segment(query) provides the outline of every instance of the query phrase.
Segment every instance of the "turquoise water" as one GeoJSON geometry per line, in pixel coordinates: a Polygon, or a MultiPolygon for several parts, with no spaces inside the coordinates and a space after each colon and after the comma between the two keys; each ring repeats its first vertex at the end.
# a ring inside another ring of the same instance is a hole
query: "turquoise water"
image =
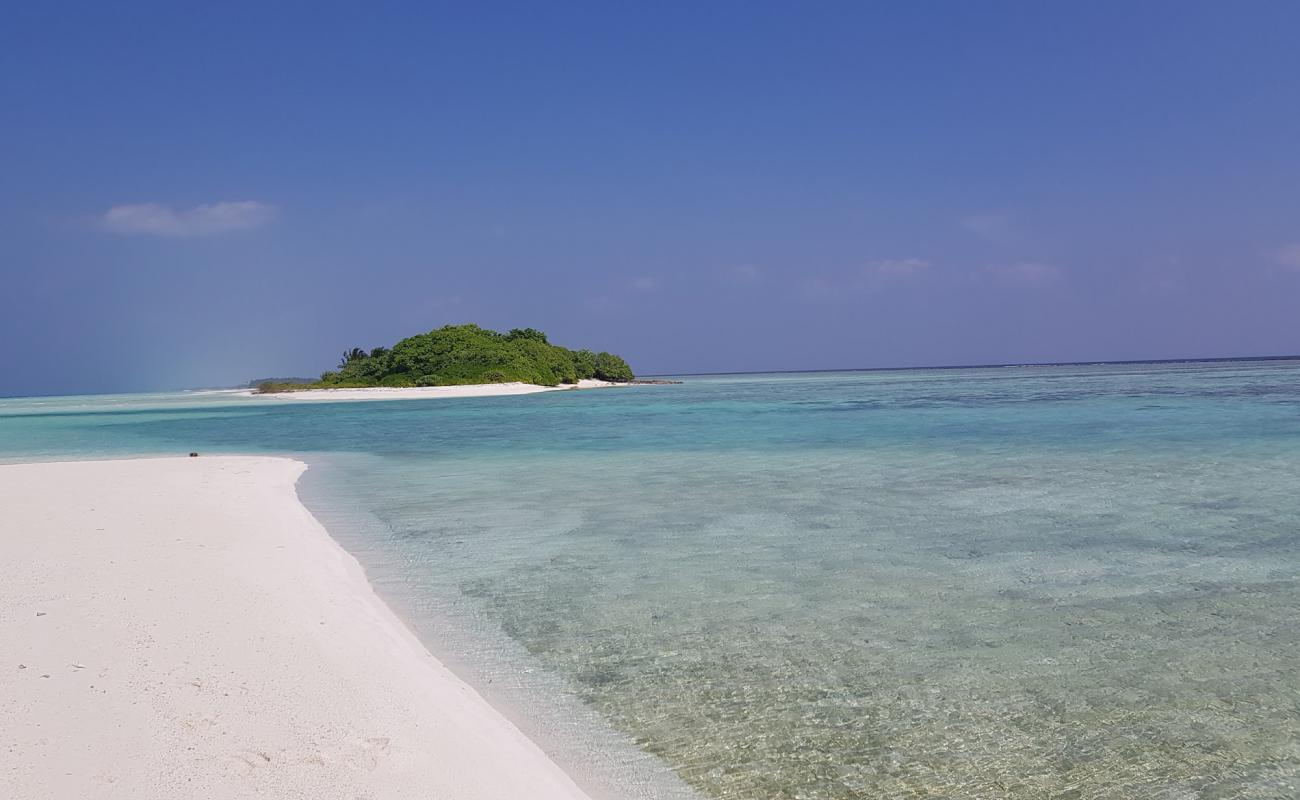
{"type": "Polygon", "coordinates": [[[678,778],[708,798],[1295,798],[1300,785],[1300,361],[701,377],[680,385],[459,400],[295,404],[222,395],[0,400],[0,457],[8,460],[183,452],[295,453],[313,465],[302,486],[303,497],[432,646],[557,753],[562,763],[599,762],[586,779],[632,797],[685,796],[678,778]],[[618,741],[634,741],[653,761],[620,751],[618,741]]]}

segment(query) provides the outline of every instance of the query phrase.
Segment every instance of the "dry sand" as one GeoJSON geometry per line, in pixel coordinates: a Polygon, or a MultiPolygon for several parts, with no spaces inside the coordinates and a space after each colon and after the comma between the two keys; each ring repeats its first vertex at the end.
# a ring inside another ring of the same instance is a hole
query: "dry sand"
{"type": "Polygon", "coordinates": [[[312,389],[266,394],[261,394],[248,389],[239,393],[252,397],[296,401],[342,401],[455,398],[530,394],[544,392],[613,387],[627,385],[583,378],[577,385],[545,386],[517,382],[453,386],[394,388],[379,387],[351,389],[312,389]]]}
{"type": "Polygon", "coordinates": [[[587,797],[535,744],[429,654],[373,592],[357,562],[334,542],[296,498],[294,484],[305,467],[297,461],[273,458],[204,457],[0,466],[0,799],[284,798],[514,800],[587,797]]]}

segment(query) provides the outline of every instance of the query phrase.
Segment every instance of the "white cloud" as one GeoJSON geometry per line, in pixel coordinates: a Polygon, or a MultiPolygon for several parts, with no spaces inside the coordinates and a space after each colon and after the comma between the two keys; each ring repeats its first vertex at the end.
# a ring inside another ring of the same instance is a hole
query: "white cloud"
{"type": "Polygon", "coordinates": [[[1134,272],[1135,284],[1141,291],[1160,296],[1171,296],[1183,294],[1187,291],[1187,276],[1182,257],[1176,255],[1161,257],[1141,263],[1134,272]]]}
{"type": "Polygon", "coordinates": [[[1013,216],[1009,213],[1000,211],[992,211],[972,215],[960,220],[961,227],[989,242],[996,244],[1009,244],[1020,238],[1013,216]]]}
{"type": "Polygon", "coordinates": [[[585,305],[592,311],[596,313],[611,313],[617,310],[620,305],[614,299],[607,295],[598,295],[587,299],[585,305]]]}
{"type": "Polygon", "coordinates": [[[913,258],[895,259],[878,261],[868,264],[865,270],[868,275],[889,278],[898,278],[914,276],[924,274],[930,266],[930,262],[922,259],[913,258]]]}
{"type": "Polygon", "coordinates": [[[799,290],[804,299],[815,301],[830,300],[845,297],[844,289],[823,278],[809,278],[800,283],[799,290]]]}
{"type": "Polygon", "coordinates": [[[649,276],[637,277],[631,282],[631,287],[634,291],[643,292],[648,292],[653,291],[659,288],[660,282],[657,278],[649,276]]]}
{"type": "Polygon", "coordinates": [[[272,221],[278,211],[274,206],[256,201],[228,201],[202,205],[186,210],[178,210],[162,204],[152,203],[120,205],[112,207],[97,219],[98,226],[108,232],[124,235],[147,235],[167,237],[194,237],[256,229],[272,221]]]}
{"type": "Polygon", "coordinates": [[[756,266],[745,264],[734,266],[728,269],[727,273],[730,278],[736,282],[743,283],[752,283],[758,280],[762,273],[756,266]]]}
{"type": "Polygon", "coordinates": [[[1001,281],[1018,284],[1044,284],[1053,282],[1061,278],[1064,271],[1056,265],[1039,262],[1016,262],[1007,264],[985,266],[985,272],[1001,281]]]}
{"type": "Polygon", "coordinates": [[[1274,254],[1274,261],[1281,266],[1296,270],[1300,270],[1300,243],[1292,243],[1278,249],[1274,254]]]}
{"type": "Polygon", "coordinates": [[[880,260],[867,263],[856,272],[832,277],[815,277],[804,279],[799,285],[799,292],[804,299],[817,301],[843,299],[864,294],[885,291],[900,281],[913,279],[926,274],[932,262],[918,258],[880,260]]]}

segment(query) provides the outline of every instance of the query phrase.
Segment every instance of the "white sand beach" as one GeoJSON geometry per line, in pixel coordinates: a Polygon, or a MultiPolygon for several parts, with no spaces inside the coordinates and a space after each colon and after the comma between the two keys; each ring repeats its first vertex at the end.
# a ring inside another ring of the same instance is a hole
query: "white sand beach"
{"type": "Polygon", "coordinates": [[[0,796],[8,800],[122,798],[323,798],[501,800],[587,797],[572,780],[512,724],[436,660],[375,595],[357,562],[337,545],[297,499],[294,486],[305,465],[280,458],[198,457],[0,466],[0,774],[0,796]]]}
{"type": "Polygon", "coordinates": [[[577,384],[554,386],[544,386],[519,382],[463,385],[396,388],[380,387],[358,388],[312,389],[264,394],[249,390],[243,390],[238,393],[252,397],[292,401],[349,401],[453,398],[520,395],[546,392],[615,387],[628,385],[591,379],[582,379],[577,384]]]}

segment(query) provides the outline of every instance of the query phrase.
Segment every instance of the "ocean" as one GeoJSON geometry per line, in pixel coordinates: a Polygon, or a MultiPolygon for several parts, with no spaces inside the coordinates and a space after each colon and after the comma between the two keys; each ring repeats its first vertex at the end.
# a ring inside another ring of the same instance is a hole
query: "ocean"
{"type": "Polygon", "coordinates": [[[838,800],[845,798],[1294,798],[1300,795],[1300,360],[696,376],[681,384],[508,397],[306,404],[205,393],[0,399],[0,461],[189,453],[288,453],[312,465],[299,487],[304,502],[363,564],[377,588],[439,656],[502,708],[593,791],[612,797],[838,800]]]}

